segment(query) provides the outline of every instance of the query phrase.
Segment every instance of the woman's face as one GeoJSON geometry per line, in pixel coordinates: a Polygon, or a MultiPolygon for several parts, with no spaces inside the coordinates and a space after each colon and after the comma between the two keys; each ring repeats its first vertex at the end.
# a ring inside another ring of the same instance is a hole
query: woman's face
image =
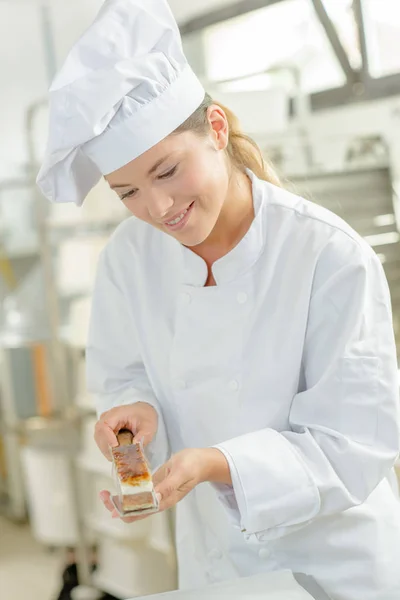
{"type": "Polygon", "coordinates": [[[229,177],[225,150],[228,138],[228,128],[225,115],[219,107],[210,107],[208,114],[210,125],[210,134],[202,137],[190,131],[171,135],[143,154],[123,167],[105,177],[111,188],[115,190],[128,209],[133,215],[175,238],[181,243],[187,246],[195,246],[203,242],[211,233],[218,219],[228,191],[229,177]]]}

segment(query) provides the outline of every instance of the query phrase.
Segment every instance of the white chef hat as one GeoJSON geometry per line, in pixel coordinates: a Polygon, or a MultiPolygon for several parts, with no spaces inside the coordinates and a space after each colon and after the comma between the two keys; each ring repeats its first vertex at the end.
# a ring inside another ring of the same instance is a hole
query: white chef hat
{"type": "Polygon", "coordinates": [[[50,88],[49,133],[44,161],[37,178],[38,185],[48,199],[57,202],[74,202],[80,206],[88,193],[101,177],[123,166],[152,147],[171,133],[189,117],[201,104],[205,91],[190,67],[183,53],[179,29],[166,0],[106,0],[94,22],[73,47],[50,88]]]}

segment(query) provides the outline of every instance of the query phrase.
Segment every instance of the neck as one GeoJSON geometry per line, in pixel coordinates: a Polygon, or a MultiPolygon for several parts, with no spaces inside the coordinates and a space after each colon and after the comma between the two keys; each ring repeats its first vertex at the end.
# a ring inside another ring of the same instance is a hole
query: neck
{"type": "Polygon", "coordinates": [[[205,241],[190,249],[203,258],[210,268],[214,262],[225,255],[237,245],[247,232],[254,218],[254,211],[251,181],[245,173],[239,173],[231,177],[227,195],[217,222],[211,233],[205,241]]]}

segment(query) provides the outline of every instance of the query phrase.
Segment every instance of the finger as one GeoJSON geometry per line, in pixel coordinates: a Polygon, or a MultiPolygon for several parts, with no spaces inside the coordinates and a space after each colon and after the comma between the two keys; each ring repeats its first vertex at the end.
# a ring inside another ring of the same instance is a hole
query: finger
{"type": "Polygon", "coordinates": [[[113,430],[106,422],[102,421],[98,421],[95,426],[95,432],[94,437],[97,444],[99,448],[105,457],[110,461],[111,461],[110,447],[114,447],[118,446],[118,441],[116,436],[113,430]]]}
{"type": "Polygon", "coordinates": [[[152,476],[152,478],[154,486],[157,486],[161,484],[166,478],[169,474],[170,472],[170,468],[169,463],[166,463],[160,467],[152,476]]]}
{"type": "Polygon", "coordinates": [[[119,518],[119,514],[115,507],[113,502],[111,498],[111,494],[110,493],[106,491],[102,491],[100,494],[100,498],[102,499],[104,505],[111,514],[112,518],[119,518]]]}
{"type": "Polygon", "coordinates": [[[156,494],[161,496],[160,503],[160,510],[166,510],[172,507],[185,497],[195,486],[194,480],[191,479],[183,480],[181,474],[170,474],[166,479],[156,486],[155,490],[156,494]]]}
{"type": "Polygon", "coordinates": [[[109,491],[103,490],[102,490],[99,495],[104,505],[110,512],[114,512],[115,511],[115,507],[111,499],[111,495],[109,491]]]}
{"type": "Polygon", "coordinates": [[[147,428],[142,428],[144,429],[139,428],[137,432],[136,432],[134,436],[134,440],[135,442],[139,442],[141,441],[145,447],[153,441],[156,432],[147,428]]]}
{"type": "Polygon", "coordinates": [[[168,495],[169,496],[163,497],[159,494],[157,494],[159,497],[159,512],[162,512],[174,507],[184,496],[176,490],[175,490],[168,495]]]}
{"type": "Polygon", "coordinates": [[[155,489],[156,494],[161,494],[161,501],[165,504],[171,496],[173,496],[180,488],[182,484],[182,480],[180,474],[169,473],[160,483],[156,484],[155,489]]]}
{"type": "Polygon", "coordinates": [[[128,524],[143,520],[147,518],[152,515],[139,515],[141,516],[133,517],[120,517],[123,522],[128,524]]]}

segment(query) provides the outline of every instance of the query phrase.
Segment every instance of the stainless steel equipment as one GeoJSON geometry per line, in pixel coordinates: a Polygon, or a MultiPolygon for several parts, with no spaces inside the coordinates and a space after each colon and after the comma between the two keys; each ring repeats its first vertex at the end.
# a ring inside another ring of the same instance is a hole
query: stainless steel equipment
{"type": "Polygon", "coordinates": [[[400,235],[396,225],[395,210],[394,204],[396,200],[393,188],[391,171],[389,166],[380,166],[376,163],[367,166],[351,168],[347,170],[331,172],[322,172],[289,178],[288,187],[293,191],[329,209],[343,218],[362,236],[371,244],[381,260],[388,280],[392,299],[394,326],[399,356],[400,358],[400,235]]]}

